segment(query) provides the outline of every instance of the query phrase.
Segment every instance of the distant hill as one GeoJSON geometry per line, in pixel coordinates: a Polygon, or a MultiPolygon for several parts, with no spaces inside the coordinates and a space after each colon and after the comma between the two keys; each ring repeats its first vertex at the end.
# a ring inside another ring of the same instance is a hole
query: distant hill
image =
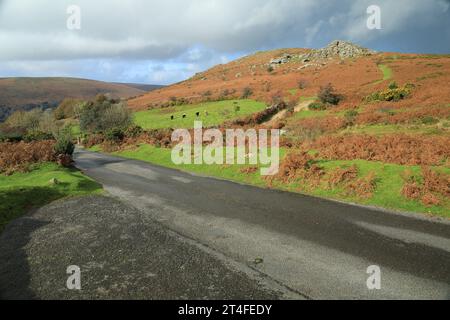
{"type": "Polygon", "coordinates": [[[69,78],[0,78],[0,122],[5,120],[10,114],[17,110],[30,110],[34,108],[39,107],[46,109],[55,107],[65,98],[70,98],[89,99],[94,97],[98,94],[109,94],[114,98],[127,98],[139,96],[155,88],[153,85],[145,85],[118,83],[110,83],[85,79],[69,78]]]}
{"type": "Polygon", "coordinates": [[[154,85],[148,84],[130,83],[115,83],[115,84],[128,86],[134,88],[148,92],[151,91],[163,88],[166,86],[162,85],[154,85]]]}

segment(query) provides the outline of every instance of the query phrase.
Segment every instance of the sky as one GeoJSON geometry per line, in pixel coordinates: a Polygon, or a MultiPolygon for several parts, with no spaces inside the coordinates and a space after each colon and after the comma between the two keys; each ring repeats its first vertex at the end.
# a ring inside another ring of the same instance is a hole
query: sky
{"type": "Polygon", "coordinates": [[[156,84],[168,84],[180,81],[220,63],[226,63],[239,57],[261,50],[295,47],[308,48],[321,48],[336,39],[347,40],[378,51],[422,53],[450,53],[450,0],[264,0],[73,0],[0,0],[0,77],[33,76],[61,76],[85,78],[105,81],[156,84]],[[366,9],[373,4],[380,8],[381,29],[369,29],[366,22],[370,17],[366,9]],[[79,10],[79,17],[76,11],[68,11],[74,4],[79,10]]]}

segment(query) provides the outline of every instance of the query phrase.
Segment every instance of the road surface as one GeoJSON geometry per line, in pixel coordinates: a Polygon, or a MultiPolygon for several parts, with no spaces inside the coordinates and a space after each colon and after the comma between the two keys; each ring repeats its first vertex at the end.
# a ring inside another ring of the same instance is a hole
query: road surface
{"type": "Polygon", "coordinates": [[[109,193],[143,212],[166,227],[223,255],[231,260],[253,269],[301,297],[319,299],[450,299],[450,224],[446,221],[431,219],[411,214],[400,214],[285,192],[262,189],[226,181],[181,172],[138,161],[78,150],[75,157],[77,167],[102,184],[109,193]],[[381,289],[369,289],[366,282],[371,275],[367,273],[369,266],[378,266],[381,271],[381,289]]]}

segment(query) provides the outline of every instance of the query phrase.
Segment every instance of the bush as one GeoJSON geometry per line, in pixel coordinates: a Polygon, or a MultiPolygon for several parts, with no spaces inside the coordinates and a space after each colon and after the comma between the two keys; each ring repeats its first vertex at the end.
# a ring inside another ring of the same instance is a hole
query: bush
{"type": "Polygon", "coordinates": [[[304,90],[302,89],[306,89],[308,85],[308,82],[305,80],[299,80],[298,83],[298,88],[304,90]]]}
{"type": "Polygon", "coordinates": [[[81,102],[80,100],[70,98],[66,98],[61,102],[55,110],[54,112],[54,116],[56,120],[59,120],[71,118],[75,117],[75,110],[78,105],[82,103],[81,102]]]}
{"type": "Polygon", "coordinates": [[[143,132],[143,129],[139,126],[130,126],[125,132],[125,136],[131,138],[136,138],[140,136],[143,132]]]}
{"type": "Polygon", "coordinates": [[[23,138],[24,141],[27,142],[37,141],[54,140],[54,136],[52,134],[38,131],[34,132],[30,132],[24,135],[23,138]]]}
{"type": "Polygon", "coordinates": [[[253,90],[249,87],[245,87],[247,88],[244,88],[242,95],[242,99],[247,99],[251,96],[253,95],[253,90]]]}
{"type": "Polygon", "coordinates": [[[71,138],[70,134],[67,132],[61,132],[57,137],[56,142],[54,146],[54,151],[56,155],[67,155],[71,156],[73,154],[75,146],[74,145],[71,138]]]}
{"type": "Polygon", "coordinates": [[[310,104],[308,108],[310,109],[308,110],[317,111],[322,111],[327,109],[327,105],[321,102],[317,102],[310,104]]]}
{"type": "Polygon", "coordinates": [[[0,129],[0,142],[17,142],[22,141],[25,134],[26,133],[24,129],[10,127],[6,125],[2,125],[0,129]]]}
{"type": "Polygon", "coordinates": [[[404,99],[408,97],[411,93],[414,86],[410,84],[406,84],[406,85],[400,88],[391,88],[391,86],[390,85],[388,89],[382,91],[376,92],[368,96],[364,99],[366,102],[379,101],[392,101],[396,102],[404,99]]]}
{"type": "Polygon", "coordinates": [[[342,99],[341,95],[336,94],[334,89],[332,85],[330,84],[329,84],[324,87],[321,87],[318,94],[318,97],[322,103],[327,104],[337,105],[342,99]]]}
{"type": "Polygon", "coordinates": [[[346,121],[347,125],[352,126],[355,122],[356,117],[360,114],[355,110],[350,110],[345,113],[344,117],[346,121]]]}
{"type": "Polygon", "coordinates": [[[422,124],[426,125],[430,125],[435,124],[439,122],[439,120],[431,116],[425,116],[420,119],[420,120],[422,124]]]}
{"type": "Polygon", "coordinates": [[[132,121],[132,117],[131,112],[123,102],[117,103],[113,100],[104,100],[101,98],[97,101],[91,102],[83,108],[83,110],[80,115],[80,129],[84,132],[91,133],[104,132],[108,130],[116,128],[125,129],[131,125],[132,121]]]}
{"type": "Polygon", "coordinates": [[[392,90],[397,89],[398,89],[398,86],[396,82],[394,81],[393,81],[389,84],[388,88],[392,90]]]}
{"type": "Polygon", "coordinates": [[[119,128],[112,128],[114,129],[109,129],[105,134],[105,139],[108,141],[117,143],[123,140],[125,136],[124,132],[119,128]]]}
{"type": "Polygon", "coordinates": [[[29,143],[22,142],[16,143],[0,143],[0,172],[8,175],[18,171],[23,172],[27,171],[30,165],[35,163],[52,161],[56,161],[54,149],[54,141],[36,141],[29,143]]]}

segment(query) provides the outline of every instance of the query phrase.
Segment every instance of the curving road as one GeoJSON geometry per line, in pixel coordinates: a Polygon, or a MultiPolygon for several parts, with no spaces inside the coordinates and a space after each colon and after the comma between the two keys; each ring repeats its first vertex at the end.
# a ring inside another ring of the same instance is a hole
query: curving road
{"type": "Polygon", "coordinates": [[[232,261],[254,270],[266,278],[285,288],[295,297],[317,299],[450,299],[450,224],[446,221],[433,220],[415,215],[400,214],[295,194],[258,188],[177,171],[138,161],[78,150],[75,157],[77,167],[102,184],[110,194],[137,209],[150,219],[159,221],[164,226],[203,246],[221,254],[232,261]],[[379,266],[381,271],[381,290],[369,290],[367,286],[367,268],[373,265],[379,266]]]}

